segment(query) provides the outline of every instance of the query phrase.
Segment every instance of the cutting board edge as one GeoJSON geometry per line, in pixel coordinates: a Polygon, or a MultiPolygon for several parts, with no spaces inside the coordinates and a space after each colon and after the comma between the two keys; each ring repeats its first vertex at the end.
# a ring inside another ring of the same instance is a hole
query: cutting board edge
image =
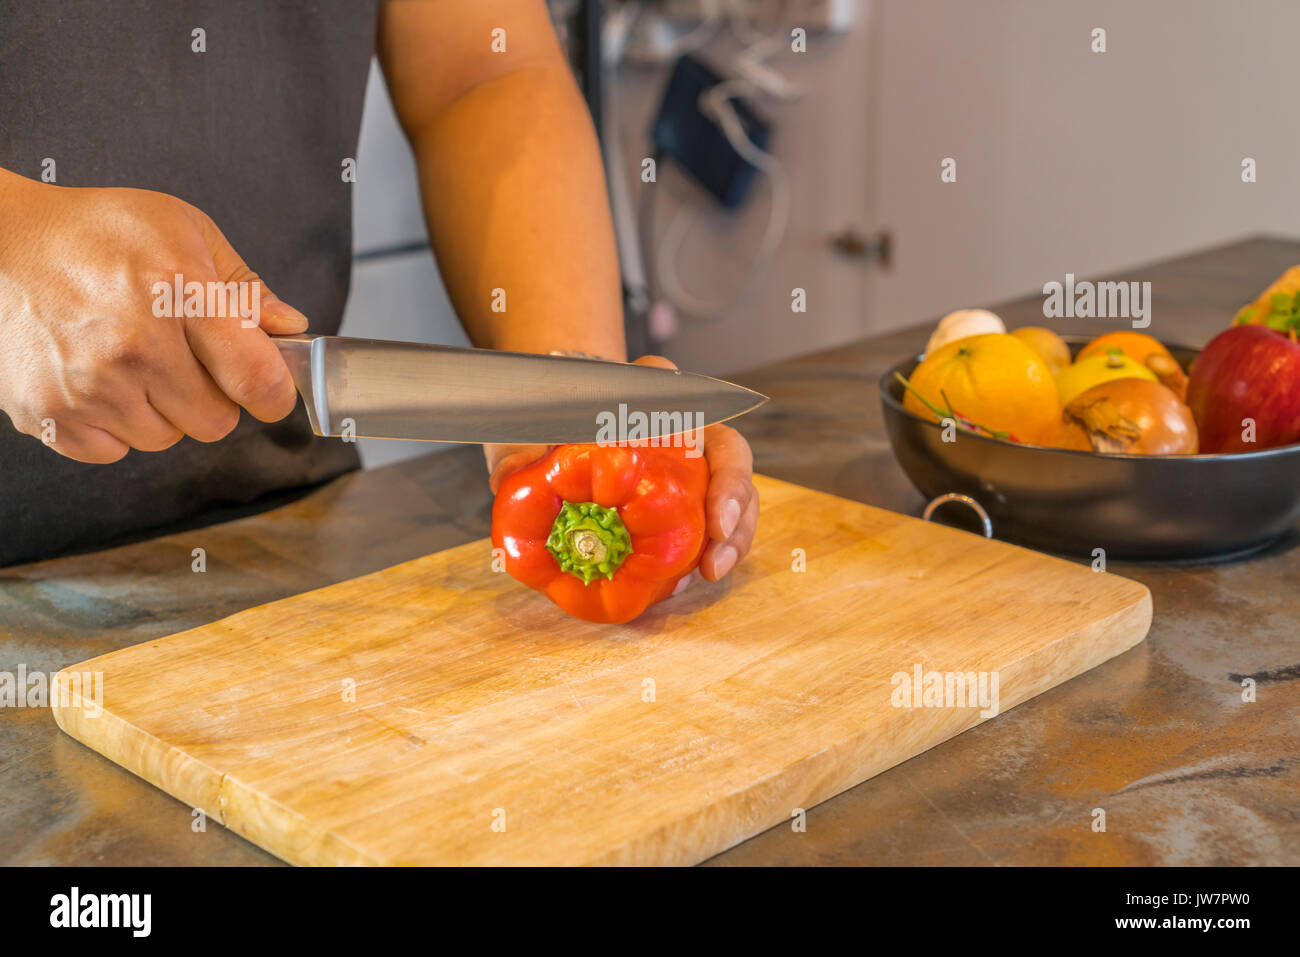
{"type": "Polygon", "coordinates": [[[158,788],[169,795],[224,825],[220,796],[220,783],[224,775],[182,749],[167,744],[152,734],[105,710],[96,715],[90,715],[81,697],[67,689],[66,676],[97,659],[91,659],[82,665],[74,665],[55,674],[54,683],[59,692],[51,695],[51,707],[56,725],[67,735],[123,769],[158,788]],[[137,764],[129,764],[111,756],[113,738],[124,745],[117,751],[132,750],[144,758],[137,764]],[[180,782],[188,771],[196,772],[193,785],[183,786],[180,782]]]}
{"type": "Polygon", "coordinates": [[[57,727],[68,736],[189,807],[201,810],[206,816],[277,857],[295,865],[325,864],[380,865],[384,862],[349,843],[334,831],[318,828],[308,845],[315,845],[322,837],[331,851],[322,860],[266,838],[267,833],[275,833],[267,819],[275,818],[282,826],[291,821],[310,831],[309,822],[299,813],[258,792],[214,768],[182,748],[167,744],[147,731],[108,711],[91,716],[81,696],[71,692],[64,676],[85,668],[78,664],[56,673],[54,680],[59,693],[51,695],[51,707],[57,727]],[[129,764],[110,756],[112,751],[140,754],[140,761],[129,764]],[[240,809],[249,803],[259,808],[256,815],[240,809]],[[115,738],[120,745],[115,750],[110,744],[115,738]]]}
{"type": "Polygon", "coordinates": [[[225,790],[228,821],[220,822],[226,827],[275,856],[295,866],[383,866],[387,863],[350,842],[335,830],[327,827],[313,827],[302,814],[234,779],[225,790]],[[300,824],[309,834],[310,838],[299,846],[282,845],[273,839],[278,825],[282,833],[289,833],[289,822],[300,824]]]}
{"type": "MultiPolygon", "coordinates": [[[[1087,564],[1064,556],[1045,552],[1012,542],[996,538],[988,538],[977,533],[926,520],[918,516],[806,486],[756,472],[754,478],[756,487],[769,483],[787,487],[804,493],[810,492],[856,506],[886,512],[906,522],[929,527],[938,527],[950,531],[973,535],[1002,547],[1028,553],[1060,565],[1086,569],[1087,564]]],[[[1131,585],[1140,593],[1144,593],[1150,602],[1150,591],[1144,584],[1133,578],[1109,572],[1096,572],[1110,579],[1131,585]]]]}

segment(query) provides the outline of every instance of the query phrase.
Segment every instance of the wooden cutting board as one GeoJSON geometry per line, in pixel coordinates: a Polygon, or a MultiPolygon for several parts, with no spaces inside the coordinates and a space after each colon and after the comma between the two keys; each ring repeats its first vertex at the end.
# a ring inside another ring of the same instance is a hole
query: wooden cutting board
{"type": "Polygon", "coordinates": [[[689,590],[623,627],[578,622],[491,566],[490,542],[475,542],[332,586],[247,610],[209,625],[104,655],[59,674],[70,700],[55,712],[59,726],[73,737],[289,862],[300,864],[683,864],[701,861],[983,721],[980,707],[940,697],[909,693],[898,676],[940,672],[985,674],[987,692],[996,671],[1001,712],[1130,648],[1145,636],[1153,613],[1148,589],[1122,577],[760,476],[763,510],[756,547],[727,581],[689,590]],[[102,672],[102,711],[74,694],[71,672],[102,672]]]}

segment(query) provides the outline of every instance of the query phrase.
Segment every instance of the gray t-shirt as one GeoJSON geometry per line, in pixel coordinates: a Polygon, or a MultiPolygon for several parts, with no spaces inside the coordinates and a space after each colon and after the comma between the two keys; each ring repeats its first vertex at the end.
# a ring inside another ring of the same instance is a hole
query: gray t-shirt
{"type": "MultiPolygon", "coordinates": [[[[58,186],[135,186],[174,194],[208,213],[244,259],[276,294],[308,315],[312,333],[336,333],[347,294],[351,262],[351,185],[341,177],[343,159],[355,156],[367,71],[374,47],[378,0],[38,0],[0,0],[0,167],[37,180],[53,159],[58,186]],[[199,29],[206,52],[194,52],[199,29]]],[[[292,416],[276,424],[262,424],[245,413],[231,435],[211,445],[185,438],[166,452],[132,452],[112,465],[78,464],[17,431],[0,412],[0,567],[166,530],[200,525],[273,504],[359,465],[353,445],[313,436],[300,403],[292,416]]]]}

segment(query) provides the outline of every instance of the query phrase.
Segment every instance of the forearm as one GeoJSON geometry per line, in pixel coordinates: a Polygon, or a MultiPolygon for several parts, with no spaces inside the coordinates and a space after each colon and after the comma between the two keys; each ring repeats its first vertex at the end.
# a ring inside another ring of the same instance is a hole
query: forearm
{"type": "Polygon", "coordinates": [[[545,352],[557,349],[582,351],[616,359],[626,359],[619,270],[598,144],[586,108],[562,60],[525,66],[476,86],[435,115],[413,138],[428,230],[451,301],[472,340],[481,346],[512,351],[545,352]]]}
{"type": "MultiPolygon", "coordinates": [[[[43,225],[38,217],[32,216],[31,195],[45,185],[0,167],[0,257],[7,255],[11,250],[22,246],[25,239],[29,239],[33,232],[43,225]]],[[[0,275],[0,284],[5,279],[0,275]]]]}

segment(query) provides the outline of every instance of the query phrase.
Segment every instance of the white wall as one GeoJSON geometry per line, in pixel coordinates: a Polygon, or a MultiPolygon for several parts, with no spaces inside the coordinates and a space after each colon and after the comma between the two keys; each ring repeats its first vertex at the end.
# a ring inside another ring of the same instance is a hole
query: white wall
{"type": "Polygon", "coordinates": [[[962,306],[991,302],[1040,290],[1045,281],[1132,266],[1262,230],[1295,235],[1300,229],[1300,123],[1296,123],[1295,37],[1300,36],[1300,4],[1292,0],[1167,0],[1071,2],[1060,0],[885,0],[881,6],[881,94],[876,213],[897,234],[895,269],[876,282],[871,310],[877,329],[911,324],[962,306]],[[958,161],[957,183],[940,183],[939,162],[949,155],[958,161]],[[1258,160],[1258,183],[1242,184],[1240,162],[1246,155],[1258,160]],[[1090,53],[1092,28],[1106,28],[1108,53],[1090,53]]]}

